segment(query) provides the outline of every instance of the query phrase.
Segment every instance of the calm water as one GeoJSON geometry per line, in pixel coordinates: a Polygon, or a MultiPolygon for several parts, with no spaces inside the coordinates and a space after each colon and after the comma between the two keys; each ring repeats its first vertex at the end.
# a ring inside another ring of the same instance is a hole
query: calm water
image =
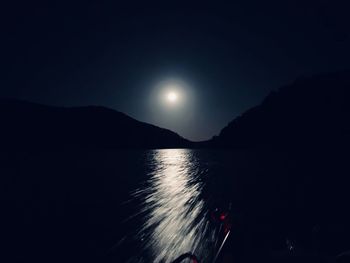
{"type": "Polygon", "coordinates": [[[120,244],[129,242],[128,247],[134,242],[133,246],[138,248],[138,253],[127,261],[132,262],[171,262],[183,253],[191,252],[201,258],[202,262],[209,262],[213,257],[215,252],[215,243],[218,238],[219,226],[210,219],[210,208],[209,204],[210,198],[206,198],[206,183],[210,169],[214,164],[201,159],[198,151],[183,149],[150,150],[146,155],[146,160],[149,170],[146,181],[142,182],[140,187],[130,193],[130,201],[125,204],[137,203],[138,211],[125,221],[126,225],[132,221],[136,222],[133,233],[126,236],[120,244]]]}

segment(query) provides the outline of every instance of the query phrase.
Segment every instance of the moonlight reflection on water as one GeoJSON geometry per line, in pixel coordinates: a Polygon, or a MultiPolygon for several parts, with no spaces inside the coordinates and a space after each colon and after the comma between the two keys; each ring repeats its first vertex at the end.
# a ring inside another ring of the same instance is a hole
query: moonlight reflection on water
{"type": "Polygon", "coordinates": [[[201,179],[201,175],[205,172],[205,168],[201,167],[193,151],[184,149],[169,149],[165,150],[155,150],[149,153],[149,161],[152,167],[150,174],[150,178],[147,182],[145,187],[139,189],[133,193],[133,196],[140,199],[142,210],[143,222],[135,238],[142,239],[142,249],[151,257],[150,262],[170,262],[182,254],[190,251],[197,255],[203,260],[212,256],[209,247],[214,241],[215,233],[214,229],[208,219],[208,211],[200,193],[203,189],[204,183],[201,179]]]}

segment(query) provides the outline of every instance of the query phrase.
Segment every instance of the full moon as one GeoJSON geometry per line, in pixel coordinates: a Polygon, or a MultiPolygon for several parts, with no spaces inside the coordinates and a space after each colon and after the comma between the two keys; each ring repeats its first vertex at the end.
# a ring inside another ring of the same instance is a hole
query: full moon
{"type": "Polygon", "coordinates": [[[153,105],[155,103],[159,105],[165,113],[170,114],[173,116],[183,114],[186,109],[188,110],[189,102],[192,97],[191,96],[189,85],[183,81],[176,79],[165,79],[167,80],[160,81],[155,87],[150,95],[151,99],[150,101],[153,105]]]}
{"type": "Polygon", "coordinates": [[[175,103],[178,99],[178,94],[176,93],[177,92],[172,91],[168,92],[166,97],[167,99],[170,103],[175,103]]]}

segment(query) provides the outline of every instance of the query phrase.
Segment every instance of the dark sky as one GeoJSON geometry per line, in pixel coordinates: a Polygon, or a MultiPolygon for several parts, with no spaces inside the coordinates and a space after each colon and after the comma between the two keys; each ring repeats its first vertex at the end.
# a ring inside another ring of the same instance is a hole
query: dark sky
{"type": "Polygon", "coordinates": [[[130,4],[118,4],[119,1],[84,1],[78,2],[48,1],[39,3],[34,1],[14,1],[1,8],[1,22],[2,46],[1,51],[2,71],[0,96],[16,98],[58,106],[104,105],[123,112],[137,119],[174,130],[184,137],[195,140],[207,139],[216,134],[231,120],[248,108],[257,104],[272,90],[289,83],[299,76],[350,68],[350,33],[349,8],[345,1],[327,0],[310,1],[282,0],[277,1],[245,0],[223,5],[214,0],[211,5],[183,3],[176,1],[163,1],[159,3],[126,1],[130,4]],[[174,83],[180,85],[185,99],[172,108],[165,105],[159,98],[164,83],[174,83]]]}

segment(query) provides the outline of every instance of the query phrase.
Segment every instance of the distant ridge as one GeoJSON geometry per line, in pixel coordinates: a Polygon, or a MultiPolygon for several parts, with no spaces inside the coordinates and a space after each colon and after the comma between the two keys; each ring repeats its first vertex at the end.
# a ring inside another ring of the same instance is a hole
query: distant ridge
{"type": "Polygon", "coordinates": [[[0,145],[4,148],[64,148],[68,147],[85,148],[190,148],[248,148],[266,145],[272,145],[280,147],[316,146],[320,147],[329,145],[349,144],[350,140],[350,71],[344,71],[299,78],[293,83],[269,94],[261,104],[248,110],[230,122],[219,134],[208,141],[194,143],[169,130],[135,120],[123,113],[107,108],[99,106],[73,107],[69,108],[48,106],[29,102],[11,99],[0,99],[0,145]]]}
{"type": "Polygon", "coordinates": [[[138,121],[130,117],[125,114],[111,109],[99,106],[75,107],[69,108],[48,106],[24,101],[9,99],[0,99],[0,121],[1,125],[0,136],[0,144],[2,148],[24,148],[28,149],[55,148],[124,148],[173,148],[188,147],[191,143],[177,134],[169,130],[157,127],[153,125],[138,121]]]}
{"type": "Polygon", "coordinates": [[[269,94],[260,105],[252,108],[233,120],[221,131],[219,135],[208,141],[200,143],[202,146],[211,147],[236,148],[254,147],[264,145],[273,145],[281,147],[298,146],[321,146],[331,144],[341,144],[349,141],[350,135],[350,71],[343,71],[341,72],[317,75],[310,77],[299,78],[293,83],[269,94]]]}

